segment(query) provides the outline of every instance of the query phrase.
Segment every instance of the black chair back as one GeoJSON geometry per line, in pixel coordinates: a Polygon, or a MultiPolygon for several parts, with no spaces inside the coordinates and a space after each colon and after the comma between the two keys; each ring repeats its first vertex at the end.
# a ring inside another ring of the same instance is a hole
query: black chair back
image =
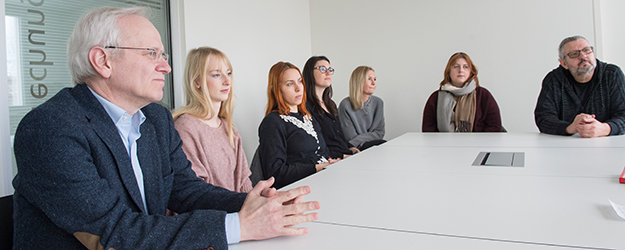
{"type": "Polygon", "coordinates": [[[261,163],[260,158],[259,149],[257,148],[254,155],[250,165],[250,170],[252,173],[250,177],[253,186],[257,186],[256,185],[259,181],[264,180],[264,175],[262,171],[261,163]]]}
{"type": "Polygon", "coordinates": [[[13,194],[8,196],[2,197],[0,199],[0,249],[12,249],[13,243],[13,194]]]}

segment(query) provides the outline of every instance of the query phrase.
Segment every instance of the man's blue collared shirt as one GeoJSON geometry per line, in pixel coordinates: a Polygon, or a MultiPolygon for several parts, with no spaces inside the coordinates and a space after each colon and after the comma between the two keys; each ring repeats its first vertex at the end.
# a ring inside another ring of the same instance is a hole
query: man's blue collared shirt
{"type": "MultiPolygon", "coordinates": [[[[89,87],[89,89],[96,98],[101,104],[114,122],[116,126],[129,155],[142,198],[142,200],[145,211],[149,214],[145,196],[143,176],[137,155],[137,141],[141,136],[140,129],[140,125],[144,122],[146,118],[142,111],[138,110],[132,117],[126,111],[102,97],[89,87]]],[[[231,213],[226,215],[225,226],[228,244],[238,243],[240,240],[240,225],[238,213],[231,213]]]]}

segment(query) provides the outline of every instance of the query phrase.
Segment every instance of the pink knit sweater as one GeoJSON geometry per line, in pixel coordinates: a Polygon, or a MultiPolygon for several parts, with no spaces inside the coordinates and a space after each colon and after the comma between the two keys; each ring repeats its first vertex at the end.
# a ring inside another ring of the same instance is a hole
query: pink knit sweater
{"type": "Polygon", "coordinates": [[[247,192],[251,191],[252,187],[249,177],[251,174],[242,146],[242,140],[236,128],[232,128],[235,136],[233,148],[230,142],[227,131],[226,119],[222,119],[221,125],[216,128],[210,127],[199,119],[189,114],[184,114],[175,119],[175,126],[179,133],[183,143],[182,147],[188,159],[192,164],[192,168],[200,178],[209,183],[214,185],[223,187],[230,190],[240,192],[247,192]]]}

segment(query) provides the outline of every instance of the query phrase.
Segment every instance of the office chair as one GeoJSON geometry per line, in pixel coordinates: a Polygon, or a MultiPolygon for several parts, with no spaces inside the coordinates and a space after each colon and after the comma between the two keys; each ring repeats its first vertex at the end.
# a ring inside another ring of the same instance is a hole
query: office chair
{"type": "Polygon", "coordinates": [[[252,173],[250,177],[253,186],[254,186],[260,181],[264,179],[264,173],[263,175],[260,159],[259,149],[257,148],[254,155],[250,165],[250,170],[252,173]]]}
{"type": "Polygon", "coordinates": [[[0,249],[12,249],[13,243],[13,194],[8,196],[2,197],[0,199],[0,249]]]}

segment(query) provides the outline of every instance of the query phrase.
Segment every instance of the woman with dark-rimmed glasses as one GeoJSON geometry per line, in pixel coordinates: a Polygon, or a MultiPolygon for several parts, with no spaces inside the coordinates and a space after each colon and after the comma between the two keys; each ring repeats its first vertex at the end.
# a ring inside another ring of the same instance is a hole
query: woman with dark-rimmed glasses
{"type": "Polygon", "coordinates": [[[303,78],[306,85],[307,99],[306,106],[313,118],[319,124],[327,146],[330,152],[331,158],[345,158],[360,151],[346,140],[342,130],[337,107],[335,103],[332,99],[333,90],[332,89],[332,77],[335,70],[330,66],[330,62],[328,58],[324,56],[313,56],[308,59],[303,69],[303,78]]]}

